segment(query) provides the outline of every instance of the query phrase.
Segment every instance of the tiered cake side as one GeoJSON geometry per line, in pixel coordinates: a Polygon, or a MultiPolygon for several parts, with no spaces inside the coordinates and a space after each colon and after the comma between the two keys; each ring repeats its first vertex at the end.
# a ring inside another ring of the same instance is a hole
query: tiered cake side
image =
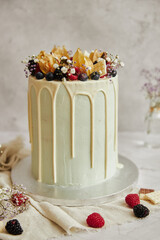
{"type": "Polygon", "coordinates": [[[31,76],[29,78],[28,103],[30,140],[32,148],[32,171],[35,178],[39,181],[49,184],[53,184],[65,186],[75,185],[83,187],[96,184],[105,180],[113,176],[115,172],[118,163],[117,134],[118,102],[118,77],[96,81],[92,80],[86,82],[74,81],[68,82],[37,80],[31,76]]]}

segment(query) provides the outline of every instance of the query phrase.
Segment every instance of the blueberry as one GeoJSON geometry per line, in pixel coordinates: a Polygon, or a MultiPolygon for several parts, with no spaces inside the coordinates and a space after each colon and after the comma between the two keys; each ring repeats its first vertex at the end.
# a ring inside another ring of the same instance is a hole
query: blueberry
{"type": "Polygon", "coordinates": [[[48,81],[52,81],[54,78],[54,74],[52,72],[48,72],[46,75],[46,80],[48,81]]]}
{"type": "Polygon", "coordinates": [[[82,81],[87,81],[88,77],[86,73],[80,73],[78,77],[79,80],[82,81]]]}
{"type": "Polygon", "coordinates": [[[37,79],[43,79],[44,78],[44,74],[41,72],[37,72],[35,76],[36,76],[37,79]]]}
{"type": "Polygon", "coordinates": [[[98,80],[100,78],[100,74],[96,71],[90,74],[90,78],[94,80],[98,80]]]}
{"type": "Polygon", "coordinates": [[[117,75],[117,71],[116,70],[112,70],[111,75],[113,77],[115,77],[117,75]]]}
{"type": "Polygon", "coordinates": [[[63,73],[60,68],[56,68],[58,69],[55,69],[54,75],[54,79],[57,80],[62,80],[62,78],[66,77],[66,74],[63,73]]]}

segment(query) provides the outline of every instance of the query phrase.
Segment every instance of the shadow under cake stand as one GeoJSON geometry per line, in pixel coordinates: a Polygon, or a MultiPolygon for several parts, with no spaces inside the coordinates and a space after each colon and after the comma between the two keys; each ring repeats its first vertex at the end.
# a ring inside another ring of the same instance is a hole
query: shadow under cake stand
{"type": "Polygon", "coordinates": [[[138,179],[139,172],[137,166],[131,161],[125,157],[119,155],[119,163],[123,165],[123,168],[117,168],[115,175],[111,178],[101,183],[88,187],[81,188],[69,187],[65,187],[55,186],[37,182],[33,177],[31,171],[31,157],[28,157],[20,161],[12,170],[11,175],[13,183],[19,184],[23,184],[26,188],[26,192],[36,195],[42,196],[42,199],[46,199],[43,197],[52,198],[52,203],[56,205],[71,206],[97,205],[115,200],[123,196],[131,191],[135,185],[138,179]]]}

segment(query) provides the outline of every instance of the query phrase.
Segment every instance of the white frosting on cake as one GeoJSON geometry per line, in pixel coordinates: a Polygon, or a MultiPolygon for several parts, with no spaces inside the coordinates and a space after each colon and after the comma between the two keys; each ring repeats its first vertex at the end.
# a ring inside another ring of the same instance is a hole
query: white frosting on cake
{"type": "Polygon", "coordinates": [[[93,80],[89,80],[85,82],[77,81],[68,81],[64,82],[58,81],[54,81],[38,80],[30,75],[29,80],[28,100],[29,124],[30,139],[32,147],[32,171],[34,176],[38,181],[50,184],[55,184],[65,186],[75,185],[83,187],[96,184],[105,180],[113,176],[118,165],[117,136],[118,99],[118,77],[107,79],[93,80]]]}

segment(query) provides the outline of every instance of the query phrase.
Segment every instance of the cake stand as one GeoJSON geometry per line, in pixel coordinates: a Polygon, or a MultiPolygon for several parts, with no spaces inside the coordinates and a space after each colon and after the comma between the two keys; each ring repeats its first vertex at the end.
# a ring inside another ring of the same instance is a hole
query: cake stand
{"type": "Polygon", "coordinates": [[[12,170],[11,175],[13,183],[19,184],[23,184],[26,188],[28,195],[31,193],[31,196],[36,198],[36,194],[37,195],[41,196],[42,201],[47,198],[51,198],[53,204],[57,205],[70,206],[77,206],[96,205],[101,204],[115,200],[123,196],[131,191],[136,183],[138,179],[138,169],[134,163],[128,159],[122,156],[119,156],[119,161],[122,167],[123,168],[117,168],[115,175],[111,178],[99,184],[94,185],[89,187],[80,188],[70,187],[63,187],[55,186],[37,182],[33,177],[31,173],[31,157],[28,157],[20,161],[12,170]]]}

